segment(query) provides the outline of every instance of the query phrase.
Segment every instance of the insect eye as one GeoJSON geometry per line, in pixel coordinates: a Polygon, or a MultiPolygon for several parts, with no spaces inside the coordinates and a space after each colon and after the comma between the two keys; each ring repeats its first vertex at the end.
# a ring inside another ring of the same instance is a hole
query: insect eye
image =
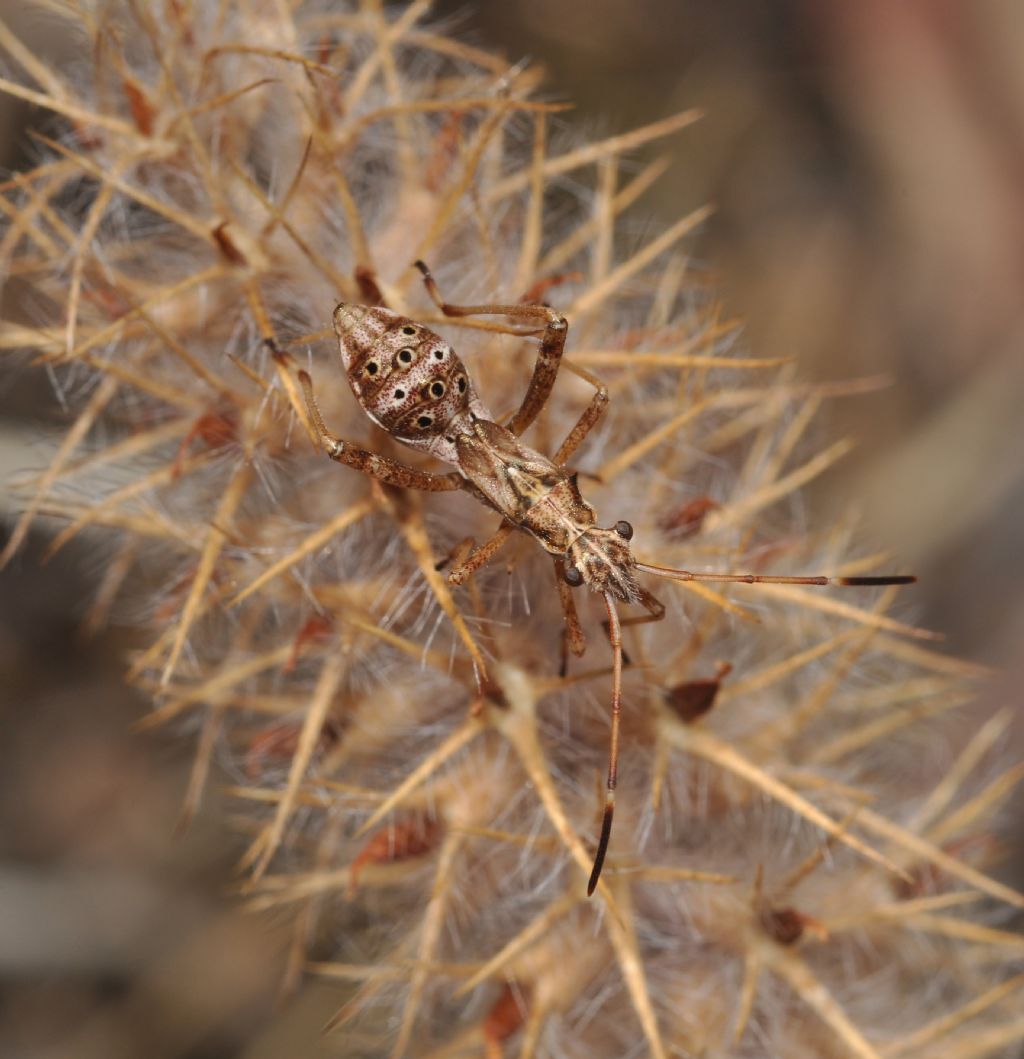
{"type": "Polygon", "coordinates": [[[434,381],[430,387],[430,391],[433,396],[439,398],[443,396],[445,392],[445,387],[443,383],[439,381],[434,381]]]}
{"type": "Polygon", "coordinates": [[[409,364],[413,361],[414,355],[413,351],[408,348],[402,348],[397,355],[399,361],[404,364],[409,364]]]}
{"type": "Polygon", "coordinates": [[[425,415],[418,418],[417,422],[420,427],[425,429],[431,425],[433,421],[431,417],[425,415]]]}
{"type": "Polygon", "coordinates": [[[564,579],[566,583],[573,587],[577,587],[582,585],[584,579],[582,573],[579,568],[573,565],[567,565],[564,571],[564,579]]]}
{"type": "Polygon", "coordinates": [[[372,376],[376,375],[379,369],[378,365],[375,361],[371,361],[366,364],[365,370],[366,374],[372,376]]]}
{"type": "Polygon", "coordinates": [[[411,336],[416,334],[416,328],[410,325],[406,325],[401,328],[401,330],[404,335],[411,336]]]}
{"type": "Polygon", "coordinates": [[[619,536],[628,541],[632,539],[634,532],[632,525],[628,522],[620,519],[614,526],[614,530],[619,536]]]}

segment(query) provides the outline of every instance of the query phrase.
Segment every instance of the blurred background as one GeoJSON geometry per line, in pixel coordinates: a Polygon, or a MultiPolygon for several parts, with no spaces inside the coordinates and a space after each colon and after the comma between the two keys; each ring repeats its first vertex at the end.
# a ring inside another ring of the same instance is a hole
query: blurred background
{"type": "MultiPolygon", "coordinates": [[[[821,512],[855,506],[865,517],[866,548],[883,546],[919,575],[920,622],[946,634],[949,650],[999,668],[980,710],[1020,702],[1024,665],[1024,67],[1024,6],[1014,0],[859,0],[854,5],[804,0],[507,0],[499,4],[437,1],[434,9],[465,37],[516,60],[527,57],[547,67],[549,92],[578,104],[566,122],[592,135],[622,131],[695,105],[706,110],[704,121],[647,152],[671,152],[673,163],[630,220],[636,233],[655,230],[705,200],[718,207],[694,252],[713,267],[731,314],[747,319],[748,345],[759,356],[793,356],[804,376],[819,380],[887,374],[888,389],[828,405],[831,430],[858,439],[856,453],[813,488],[821,512]]],[[[272,1009],[287,940],[272,924],[242,918],[226,896],[236,847],[215,808],[183,839],[173,835],[189,757],[185,749],[127,731],[145,708],[119,682],[128,633],[83,638],[76,606],[92,573],[87,556],[69,549],[60,562],[38,568],[42,541],[35,539],[0,576],[0,699],[5,737],[0,744],[0,1055],[84,1056],[290,1056],[339,1045],[315,1043],[331,1008],[329,991],[317,986],[279,1017],[272,1009]]],[[[0,510],[11,519],[10,472],[39,462],[35,447],[57,415],[42,376],[0,379],[0,510]]],[[[44,54],[62,62],[61,45],[13,0],[0,0],[0,17],[44,54]]],[[[0,98],[0,165],[16,168],[29,108],[0,98]]]]}

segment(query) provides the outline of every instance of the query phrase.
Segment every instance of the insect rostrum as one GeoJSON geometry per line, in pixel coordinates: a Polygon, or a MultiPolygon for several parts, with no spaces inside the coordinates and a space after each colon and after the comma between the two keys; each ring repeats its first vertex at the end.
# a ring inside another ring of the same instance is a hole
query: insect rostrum
{"type": "MultiPolygon", "coordinates": [[[[827,585],[881,585],[910,583],[916,579],[908,575],[844,578],[689,572],[637,561],[631,550],[632,526],[622,519],[611,528],[601,528],[565,463],[603,414],[608,401],[607,389],[588,373],[579,372],[596,386],[595,395],[551,459],[524,444],[519,436],[533,423],[552,391],[565,348],[568,324],[563,315],[545,305],[491,303],[461,306],[444,302],[425,263],[416,261],[430,296],[446,316],[498,315],[534,325],[532,329],[509,331],[514,334],[542,333],[539,353],[524,400],[506,427],[499,424],[478,397],[462,361],[443,338],[417,322],[388,309],[341,303],[332,315],[343,364],[353,393],[367,415],[397,440],[455,466],[458,471],[442,474],[421,471],[352,446],[329,432],[316,404],[309,374],[299,372],[310,415],[327,455],[390,484],[438,492],[464,488],[503,517],[497,532],[448,573],[449,580],[457,585],[490,560],[514,527],[530,535],[553,557],[557,580],[574,588],[584,583],[604,597],[613,661],[610,750],[602,825],[588,885],[588,896],[596,888],[607,852],[614,812],[618,757],[622,675],[621,624],[662,620],[666,608],[637,582],[637,571],[671,579],[827,585]],[[620,620],[615,601],[643,606],[648,613],[620,620]]],[[[560,590],[569,648],[581,655],[586,646],[570,595],[560,590]]]]}

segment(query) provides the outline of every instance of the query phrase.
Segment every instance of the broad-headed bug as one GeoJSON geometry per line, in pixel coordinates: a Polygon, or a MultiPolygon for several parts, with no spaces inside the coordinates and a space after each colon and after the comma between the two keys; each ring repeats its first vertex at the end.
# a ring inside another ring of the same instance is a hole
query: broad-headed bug
{"type": "Polygon", "coordinates": [[[393,485],[430,491],[465,489],[504,518],[500,529],[447,575],[457,585],[489,561],[514,528],[533,536],[554,558],[570,648],[582,654],[584,643],[569,589],[585,584],[603,596],[613,657],[609,761],[602,824],[588,886],[588,895],[596,888],[606,854],[613,820],[619,746],[623,652],[617,601],[642,606],[648,613],[625,620],[632,624],[663,619],[665,607],[637,581],[640,572],[672,580],[810,585],[876,586],[912,583],[915,577],[902,575],[854,577],[790,576],[693,572],[638,561],[631,551],[632,525],[620,520],[609,528],[598,527],[595,512],[580,493],[576,477],[565,464],[603,414],[609,397],[601,382],[579,368],[573,369],[596,387],[595,395],[551,459],[519,440],[547,402],[558,372],[569,328],[564,316],[548,306],[531,304],[454,305],[444,302],[426,265],[416,261],[432,300],[446,316],[498,315],[533,326],[516,333],[540,335],[540,349],[524,399],[506,426],[499,425],[477,394],[462,361],[443,338],[416,321],[385,308],[342,303],[335,308],[333,318],[343,364],[351,389],[364,412],[397,440],[457,467],[446,475],[416,469],[358,447],[329,433],[318,410],[308,373],[299,372],[308,408],[323,448],[331,458],[393,485]]]}

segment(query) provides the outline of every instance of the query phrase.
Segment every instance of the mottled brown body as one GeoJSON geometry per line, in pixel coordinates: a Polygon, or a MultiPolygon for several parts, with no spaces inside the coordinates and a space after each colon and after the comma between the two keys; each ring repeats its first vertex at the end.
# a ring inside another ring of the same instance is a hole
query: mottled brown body
{"type": "Polygon", "coordinates": [[[665,607],[636,581],[637,571],[675,580],[828,585],[892,585],[913,582],[912,576],[803,577],[723,573],[694,573],[637,561],[628,545],[634,530],[623,520],[610,529],[597,527],[594,510],[583,498],[565,464],[602,415],[608,400],[606,387],[577,366],[573,370],[596,386],[593,398],[551,460],[519,440],[550,396],[564,350],[568,324],[561,314],[547,306],[524,304],[453,305],[443,301],[425,264],[416,261],[432,299],[446,316],[502,315],[530,325],[511,334],[542,336],[527,394],[506,427],[498,424],[477,396],[461,360],[440,336],[417,322],[382,307],[341,304],[334,311],[334,323],[346,376],[365,414],[398,440],[455,466],[458,471],[445,474],[422,471],[352,445],[329,432],[317,408],[309,375],[299,372],[310,414],[327,455],[389,484],[431,491],[466,489],[504,518],[497,532],[447,575],[457,585],[491,560],[515,527],[529,534],[553,556],[565,621],[565,647],[580,656],[586,644],[570,589],[585,584],[603,596],[613,660],[609,762],[604,812],[587,893],[592,893],[598,883],[610,837],[616,788],[623,662],[622,625],[661,620],[665,607]],[[620,621],[615,600],[643,606],[648,613],[620,621]]]}

